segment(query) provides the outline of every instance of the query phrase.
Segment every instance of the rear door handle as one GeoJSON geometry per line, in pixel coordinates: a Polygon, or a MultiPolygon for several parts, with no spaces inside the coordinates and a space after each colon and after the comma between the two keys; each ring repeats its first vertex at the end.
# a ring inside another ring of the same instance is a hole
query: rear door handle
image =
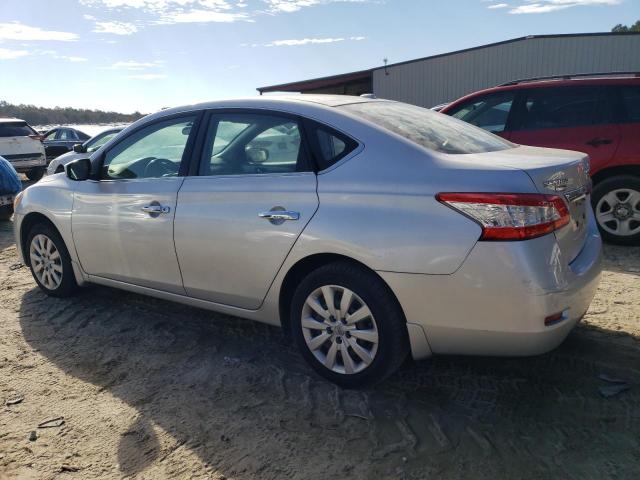
{"type": "Polygon", "coordinates": [[[270,211],[264,212],[258,214],[259,217],[273,221],[299,220],[300,216],[299,212],[290,211],[282,210],[274,210],[270,211]]]}
{"type": "Polygon", "coordinates": [[[170,207],[166,206],[163,206],[159,204],[152,204],[141,207],[142,211],[151,215],[155,215],[166,214],[170,212],[170,207]]]}
{"type": "Polygon", "coordinates": [[[258,217],[266,219],[273,225],[282,225],[286,221],[295,221],[299,220],[300,216],[300,212],[290,211],[286,210],[284,207],[279,206],[275,206],[269,211],[259,213],[258,217]]]}
{"type": "Polygon", "coordinates": [[[585,143],[596,148],[601,145],[608,145],[614,142],[610,139],[605,139],[595,138],[585,143]]]}

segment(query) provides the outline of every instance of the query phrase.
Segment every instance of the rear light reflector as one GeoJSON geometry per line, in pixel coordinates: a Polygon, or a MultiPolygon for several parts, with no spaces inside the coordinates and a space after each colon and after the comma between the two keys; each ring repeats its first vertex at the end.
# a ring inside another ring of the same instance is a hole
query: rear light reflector
{"type": "Polygon", "coordinates": [[[436,199],[477,222],[483,229],[480,240],[490,241],[523,240],[535,238],[552,232],[568,224],[570,219],[570,214],[562,197],[554,195],[501,193],[438,193],[436,199]]]}
{"type": "Polygon", "coordinates": [[[545,318],[544,322],[545,326],[550,326],[555,324],[563,320],[564,320],[564,312],[559,312],[557,313],[549,316],[545,318]]]}

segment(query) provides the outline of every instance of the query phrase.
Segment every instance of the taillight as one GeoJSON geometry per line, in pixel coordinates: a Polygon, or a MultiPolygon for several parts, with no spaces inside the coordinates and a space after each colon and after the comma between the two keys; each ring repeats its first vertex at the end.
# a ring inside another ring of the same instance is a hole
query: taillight
{"type": "Polygon", "coordinates": [[[570,219],[570,214],[564,201],[560,196],[537,194],[487,193],[441,193],[436,196],[437,200],[449,206],[479,223],[483,230],[480,240],[496,241],[507,240],[524,240],[538,237],[552,232],[568,224],[570,219]]]}
{"type": "Polygon", "coordinates": [[[42,135],[29,135],[29,138],[36,140],[40,140],[38,141],[43,142],[44,138],[44,136],[42,135]]]}

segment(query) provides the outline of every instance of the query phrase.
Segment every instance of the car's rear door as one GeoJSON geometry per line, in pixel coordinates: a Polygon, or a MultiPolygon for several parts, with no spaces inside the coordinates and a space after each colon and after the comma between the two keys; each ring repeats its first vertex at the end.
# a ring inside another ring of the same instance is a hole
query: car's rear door
{"type": "Polygon", "coordinates": [[[247,309],[259,308],[272,282],[290,250],[318,207],[317,185],[300,119],[275,111],[211,111],[206,132],[202,140],[201,162],[196,175],[187,177],[179,192],[175,223],[175,246],[187,294],[196,298],[247,309]]]}
{"type": "Polygon", "coordinates": [[[620,106],[619,109],[618,125],[620,129],[620,144],[616,153],[614,161],[616,165],[640,165],[640,81],[634,85],[630,84],[613,87],[609,87],[611,93],[617,95],[618,101],[620,106]]]}
{"type": "Polygon", "coordinates": [[[177,194],[184,180],[194,143],[198,114],[187,113],[161,119],[133,131],[103,153],[99,179],[77,182],[72,213],[72,227],[75,246],[83,270],[93,276],[184,295],[184,290],[176,255],[173,236],[177,194]]]}
{"type": "Polygon", "coordinates": [[[550,88],[546,87],[530,88],[521,91],[514,107],[515,112],[510,140],[518,144],[545,147],[566,149],[587,153],[590,157],[593,172],[613,158],[620,141],[620,130],[614,119],[614,108],[604,89],[598,86],[565,86],[550,88]]]}
{"type": "Polygon", "coordinates": [[[37,166],[42,164],[42,143],[36,138],[37,133],[23,121],[16,121],[14,122],[0,122],[0,156],[2,156],[17,168],[26,168],[32,166],[37,166]]]}

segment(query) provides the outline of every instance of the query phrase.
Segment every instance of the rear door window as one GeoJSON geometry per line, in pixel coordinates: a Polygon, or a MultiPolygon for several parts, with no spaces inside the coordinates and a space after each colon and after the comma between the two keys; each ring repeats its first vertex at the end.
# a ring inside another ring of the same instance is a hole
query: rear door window
{"type": "Polygon", "coordinates": [[[37,134],[32,128],[28,126],[26,122],[0,122],[0,137],[20,137],[32,135],[37,134]]]}
{"type": "Polygon", "coordinates": [[[488,131],[495,133],[503,133],[507,128],[507,123],[509,115],[515,96],[515,91],[506,91],[488,95],[473,99],[447,112],[447,114],[488,131]]]}
{"type": "Polygon", "coordinates": [[[535,88],[523,92],[522,104],[519,113],[518,118],[515,122],[515,130],[526,130],[553,129],[610,123],[612,119],[611,105],[606,100],[602,89],[597,87],[560,87],[556,88],[535,88]]]}

